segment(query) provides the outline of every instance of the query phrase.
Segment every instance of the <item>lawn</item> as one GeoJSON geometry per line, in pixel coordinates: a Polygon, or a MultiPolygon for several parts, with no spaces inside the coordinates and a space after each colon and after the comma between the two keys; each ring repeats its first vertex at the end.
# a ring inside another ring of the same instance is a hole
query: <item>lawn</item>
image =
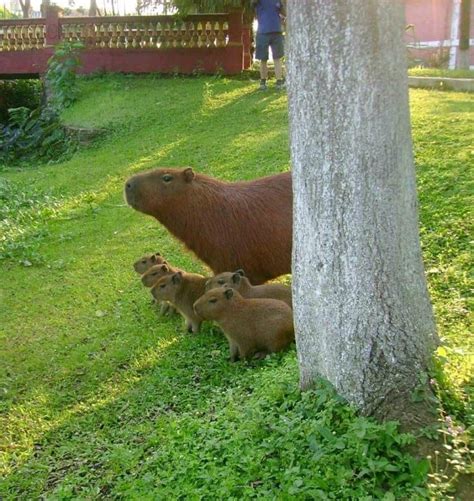
{"type": "MultiPolygon", "coordinates": [[[[0,372],[0,497],[7,499],[67,499],[90,498],[165,499],[423,499],[429,497],[426,473],[436,474],[436,466],[414,460],[402,447],[412,439],[398,432],[394,423],[380,425],[359,416],[321,382],[314,391],[300,395],[295,350],[250,363],[229,364],[227,344],[217,329],[208,323],[200,336],[185,336],[180,318],[159,318],[149,295],[133,272],[132,262],[146,252],[160,251],[175,265],[191,271],[208,272],[201,264],[153,220],[126,207],[122,195],[123,182],[130,174],[157,166],[188,166],[226,180],[250,179],[290,169],[286,95],[272,91],[260,95],[251,81],[206,77],[192,79],[114,76],[81,80],[79,101],[63,115],[68,124],[106,128],[106,134],[93,146],[81,150],[61,164],[0,168],[0,372]]],[[[416,90],[410,91],[424,259],[443,346],[439,351],[435,382],[445,419],[465,428],[474,422],[468,398],[472,394],[473,342],[470,333],[469,299],[472,288],[470,265],[473,148],[473,98],[470,94],[416,90]]],[[[431,494],[446,498],[445,484],[432,487],[431,494]]],[[[462,445],[465,433],[456,427],[457,441],[462,445]]]]}
{"type": "Polygon", "coordinates": [[[411,76],[441,77],[446,78],[474,78],[474,71],[470,69],[456,69],[452,70],[450,69],[436,68],[415,67],[408,69],[408,75],[411,76]]]}

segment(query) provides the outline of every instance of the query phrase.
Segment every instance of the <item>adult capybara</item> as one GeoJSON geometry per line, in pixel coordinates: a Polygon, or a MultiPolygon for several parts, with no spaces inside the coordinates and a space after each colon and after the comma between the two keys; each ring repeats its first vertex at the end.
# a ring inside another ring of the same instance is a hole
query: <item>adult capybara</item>
{"type": "Polygon", "coordinates": [[[231,361],[235,361],[239,358],[248,358],[252,356],[261,357],[269,353],[280,351],[287,347],[294,339],[294,331],[292,309],[285,303],[279,300],[259,298],[251,299],[245,299],[236,291],[230,288],[221,287],[210,290],[197,300],[194,306],[196,314],[206,320],[216,321],[222,328],[229,343],[231,361]]]}
{"type": "Polygon", "coordinates": [[[282,284],[272,283],[268,283],[254,286],[250,282],[241,269],[234,272],[225,272],[210,278],[206,283],[206,291],[219,287],[226,286],[238,291],[244,298],[268,298],[280,300],[292,307],[292,295],[290,287],[282,284]]]}
{"type": "Polygon", "coordinates": [[[145,255],[138,260],[134,264],[134,269],[137,273],[142,274],[146,272],[150,268],[155,265],[162,264],[166,262],[164,258],[158,252],[153,254],[149,254],[145,255]]]}
{"type": "Polygon", "coordinates": [[[165,276],[156,283],[151,290],[152,294],[157,301],[167,301],[173,305],[181,314],[184,317],[187,331],[195,333],[199,331],[202,320],[195,312],[193,306],[196,300],[204,294],[207,278],[201,275],[179,271],[180,272],[165,276]]]}
{"type": "Polygon", "coordinates": [[[228,183],[194,172],[192,168],[178,169],[158,169],[138,174],[128,179],[125,185],[125,195],[127,203],[136,210],[154,217],[179,239],[217,274],[242,267],[253,284],[258,284],[291,271],[292,225],[292,189],[291,174],[288,172],[245,182],[228,183]]]}

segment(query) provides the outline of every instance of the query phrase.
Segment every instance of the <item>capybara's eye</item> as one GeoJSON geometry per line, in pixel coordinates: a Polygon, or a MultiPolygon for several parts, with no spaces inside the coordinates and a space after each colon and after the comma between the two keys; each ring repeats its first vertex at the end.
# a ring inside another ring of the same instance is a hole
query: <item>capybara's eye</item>
{"type": "Polygon", "coordinates": [[[217,301],[217,299],[215,298],[213,298],[209,300],[209,303],[216,303],[217,301]]]}
{"type": "Polygon", "coordinates": [[[161,284],[160,287],[162,289],[166,287],[166,284],[161,284]]]}
{"type": "Polygon", "coordinates": [[[219,279],[218,282],[218,284],[223,285],[225,282],[225,280],[223,279],[219,279]]]}
{"type": "Polygon", "coordinates": [[[142,260],[142,264],[146,264],[148,262],[146,260],[142,260]]]}
{"type": "Polygon", "coordinates": [[[157,272],[154,272],[150,275],[155,276],[157,275],[157,272]]]}
{"type": "Polygon", "coordinates": [[[173,178],[171,175],[167,174],[166,174],[162,176],[163,181],[166,183],[170,182],[173,178]]]}

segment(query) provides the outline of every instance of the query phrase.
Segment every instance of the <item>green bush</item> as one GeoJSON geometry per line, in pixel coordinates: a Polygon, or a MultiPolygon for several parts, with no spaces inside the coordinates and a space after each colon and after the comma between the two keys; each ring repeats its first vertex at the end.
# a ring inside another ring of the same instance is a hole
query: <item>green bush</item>
{"type": "Polygon", "coordinates": [[[79,43],[64,42],[56,46],[54,54],[48,61],[48,69],[46,75],[46,85],[48,97],[46,106],[40,106],[39,101],[29,106],[23,101],[19,107],[7,107],[8,115],[6,124],[0,127],[0,161],[4,164],[12,164],[22,161],[57,161],[62,159],[74,150],[74,143],[63,128],[59,118],[59,112],[73,102],[76,96],[76,70],[80,63],[78,55],[83,45],[79,43]]]}
{"type": "Polygon", "coordinates": [[[62,42],[56,46],[54,54],[48,61],[48,69],[46,75],[46,80],[49,94],[48,99],[49,105],[56,109],[60,110],[67,107],[75,101],[77,95],[76,76],[76,72],[81,63],[79,56],[80,51],[84,48],[83,44],[79,42],[62,42]]]}
{"type": "Polygon", "coordinates": [[[0,163],[11,164],[20,161],[32,160],[47,161],[61,159],[73,149],[73,143],[61,125],[57,113],[49,108],[38,108],[31,110],[25,107],[9,109],[10,116],[8,124],[0,129],[0,163]]]}
{"type": "Polygon", "coordinates": [[[8,81],[0,81],[0,124],[7,124],[9,115],[8,109],[21,107],[23,106],[32,109],[37,108],[41,104],[42,85],[39,80],[10,80],[8,81]]]}

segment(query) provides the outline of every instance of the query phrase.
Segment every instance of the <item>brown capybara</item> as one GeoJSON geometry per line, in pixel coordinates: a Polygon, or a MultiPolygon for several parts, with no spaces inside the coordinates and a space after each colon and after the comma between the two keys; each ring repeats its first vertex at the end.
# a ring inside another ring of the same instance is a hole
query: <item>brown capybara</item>
{"type": "Polygon", "coordinates": [[[258,284],[291,271],[292,227],[292,189],[291,174],[287,172],[250,181],[227,183],[199,173],[195,173],[192,168],[178,169],[157,169],[138,174],[128,179],[125,184],[125,199],[130,206],[139,211],[154,217],[179,239],[217,274],[243,267],[252,284],[258,284]]]}
{"type": "Polygon", "coordinates": [[[282,284],[273,283],[269,283],[253,286],[245,275],[242,269],[235,272],[225,272],[210,278],[206,283],[206,291],[210,290],[217,287],[226,286],[238,291],[244,298],[267,298],[280,300],[292,307],[292,295],[290,287],[282,284]]]}
{"type": "MultiPolygon", "coordinates": [[[[161,264],[152,266],[142,275],[141,280],[145,287],[152,287],[159,280],[165,276],[175,273],[181,270],[170,265],[165,261],[161,264]]],[[[169,303],[164,301],[160,303],[160,314],[163,315],[167,314],[170,315],[176,312],[175,308],[169,303]]]]}
{"type": "Polygon", "coordinates": [[[181,271],[180,269],[173,267],[166,262],[158,265],[151,266],[141,277],[142,284],[146,287],[152,287],[157,281],[165,276],[181,271]]]}
{"type": "Polygon", "coordinates": [[[196,314],[206,320],[213,320],[219,324],[229,342],[230,354],[230,360],[235,361],[239,358],[249,358],[254,355],[260,358],[267,354],[283,350],[294,340],[294,331],[292,309],[285,303],[279,300],[263,298],[246,299],[231,288],[219,287],[207,292],[195,302],[194,307],[196,314]]]}
{"type": "Polygon", "coordinates": [[[164,258],[158,252],[153,254],[149,254],[145,255],[134,263],[134,269],[137,273],[142,274],[146,272],[150,268],[155,265],[158,265],[166,262],[164,258]]]}
{"type": "Polygon", "coordinates": [[[199,331],[202,320],[193,309],[193,305],[199,297],[203,295],[205,291],[205,285],[207,278],[201,275],[179,271],[179,272],[165,276],[158,281],[151,289],[152,294],[157,301],[167,301],[173,305],[181,314],[185,318],[186,331],[196,333],[199,331]]]}

